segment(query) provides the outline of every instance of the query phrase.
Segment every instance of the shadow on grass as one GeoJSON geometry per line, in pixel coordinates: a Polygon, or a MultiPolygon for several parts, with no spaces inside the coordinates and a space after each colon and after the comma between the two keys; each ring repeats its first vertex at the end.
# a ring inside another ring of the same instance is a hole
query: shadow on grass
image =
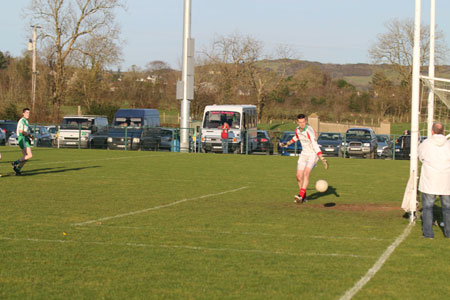
{"type": "MultiPolygon", "coordinates": [[[[312,194],[307,196],[307,200],[309,201],[313,201],[325,196],[330,195],[335,195],[335,197],[340,197],[340,196],[337,192],[336,188],[332,186],[329,186],[326,192],[320,193],[322,192],[316,192],[312,194]]],[[[332,202],[324,204],[325,207],[332,207],[336,205],[334,202],[332,202]]]]}
{"type": "Polygon", "coordinates": [[[26,171],[22,171],[21,176],[30,176],[46,174],[50,174],[67,172],[84,170],[85,169],[98,168],[101,166],[91,166],[87,167],[69,168],[64,169],[64,167],[51,168],[33,169],[35,170],[26,171]]]}
{"type": "Polygon", "coordinates": [[[328,191],[322,192],[316,192],[312,194],[307,196],[308,201],[311,200],[315,200],[321,197],[333,194],[334,195],[337,197],[341,197],[340,196],[337,192],[335,187],[331,186],[329,186],[327,190],[328,191]]]}

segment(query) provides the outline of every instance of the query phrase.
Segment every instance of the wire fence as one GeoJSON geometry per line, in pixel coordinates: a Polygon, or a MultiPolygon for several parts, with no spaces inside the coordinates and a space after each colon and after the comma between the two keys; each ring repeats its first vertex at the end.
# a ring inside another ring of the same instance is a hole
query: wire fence
{"type": "MultiPolygon", "coordinates": [[[[180,152],[180,135],[183,130],[188,131],[189,142],[188,151],[194,153],[224,153],[223,142],[220,136],[203,136],[198,128],[138,127],[127,127],[83,128],[80,123],[77,128],[62,128],[58,125],[52,124],[37,124],[31,124],[34,137],[32,147],[72,148],[77,149],[105,149],[123,151],[161,151],[180,152]]],[[[333,133],[334,137],[318,141],[324,156],[333,156],[345,158],[392,159],[409,159],[410,147],[410,135],[384,135],[385,141],[347,141],[346,134],[333,133]]],[[[238,140],[232,137],[227,140],[228,153],[249,155],[254,154],[259,154],[289,156],[298,156],[303,150],[300,142],[293,143],[288,147],[281,147],[279,143],[284,143],[292,139],[295,131],[257,130],[242,131],[242,137],[238,140]]],[[[6,133],[4,129],[4,137],[0,136],[0,145],[18,146],[16,133],[11,131],[6,133]]],[[[427,137],[420,137],[421,142],[427,137]]]]}

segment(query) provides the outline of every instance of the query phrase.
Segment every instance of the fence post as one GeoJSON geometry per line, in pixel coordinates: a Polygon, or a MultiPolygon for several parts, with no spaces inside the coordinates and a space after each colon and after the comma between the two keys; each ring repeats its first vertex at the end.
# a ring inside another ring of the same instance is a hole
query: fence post
{"type": "Polygon", "coordinates": [[[125,132],[124,147],[125,151],[127,151],[127,147],[128,141],[127,132],[128,126],[126,126],[125,128],[125,132]]]}
{"type": "Polygon", "coordinates": [[[78,127],[79,132],[78,147],[78,149],[81,149],[81,123],[78,124],[79,129],[78,127]]]}
{"type": "Polygon", "coordinates": [[[394,141],[393,150],[393,160],[395,160],[396,152],[396,148],[397,140],[395,134],[393,137],[394,141]]]}
{"type": "Polygon", "coordinates": [[[346,133],[344,133],[344,143],[343,148],[344,146],[343,153],[343,158],[346,158],[346,152],[347,146],[346,137],[346,133]]]}
{"type": "Polygon", "coordinates": [[[249,142],[248,135],[249,137],[248,133],[248,129],[246,132],[246,142],[245,140],[246,144],[246,155],[248,155],[248,150],[249,142]]]}

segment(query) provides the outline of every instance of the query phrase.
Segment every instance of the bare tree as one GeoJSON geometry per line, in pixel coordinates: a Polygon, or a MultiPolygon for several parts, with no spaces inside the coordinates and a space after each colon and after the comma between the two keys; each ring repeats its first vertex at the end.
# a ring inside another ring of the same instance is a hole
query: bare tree
{"type": "MultiPolygon", "coordinates": [[[[369,51],[369,55],[374,63],[388,63],[400,76],[401,80],[409,86],[411,82],[414,39],[414,21],[409,19],[403,20],[394,19],[385,24],[387,32],[379,35],[376,42],[369,51]]],[[[421,26],[421,64],[426,65],[429,60],[429,27],[421,26]]],[[[442,31],[436,30],[436,62],[445,61],[445,54],[447,49],[444,43],[444,35],[442,31]]]]}
{"type": "MultiPolygon", "coordinates": [[[[270,93],[278,87],[286,75],[286,65],[288,61],[288,57],[281,57],[280,62],[280,70],[275,70],[265,67],[265,58],[263,52],[263,43],[249,36],[245,36],[235,33],[228,36],[219,36],[212,44],[210,49],[203,52],[205,58],[197,60],[202,62],[203,69],[208,74],[203,79],[208,81],[209,85],[204,82],[199,82],[202,86],[217,90],[216,102],[221,103],[230,103],[230,100],[236,103],[239,97],[251,97],[253,103],[256,104],[259,118],[261,119],[270,93]]],[[[286,55],[292,52],[288,47],[279,47],[278,52],[286,55]]],[[[202,79],[201,75],[197,79],[202,79]]]]}
{"type": "Polygon", "coordinates": [[[67,80],[66,67],[72,60],[76,59],[75,53],[89,56],[95,59],[96,63],[100,62],[102,57],[104,63],[111,63],[117,56],[111,55],[111,47],[118,49],[117,41],[119,32],[116,25],[114,12],[116,8],[123,7],[123,0],[32,0],[28,10],[28,14],[33,24],[40,24],[41,28],[41,35],[44,45],[51,53],[46,55],[49,59],[49,64],[53,71],[53,94],[52,99],[54,107],[54,117],[59,118],[61,101],[63,102],[67,80]]]}

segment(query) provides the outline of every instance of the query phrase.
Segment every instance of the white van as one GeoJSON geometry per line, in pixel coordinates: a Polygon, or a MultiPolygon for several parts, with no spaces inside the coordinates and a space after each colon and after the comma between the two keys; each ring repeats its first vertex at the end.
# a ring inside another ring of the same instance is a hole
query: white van
{"type": "Polygon", "coordinates": [[[108,120],[106,116],[90,115],[71,115],[63,117],[58,136],[58,146],[61,147],[99,148],[106,148],[106,144],[108,128],[108,120]]]}
{"type": "Polygon", "coordinates": [[[256,135],[257,137],[257,115],[256,106],[252,105],[210,105],[205,107],[202,124],[201,133],[201,152],[222,152],[221,135],[222,130],[220,128],[224,122],[227,122],[230,128],[228,133],[229,141],[229,152],[238,153],[247,153],[247,143],[248,145],[248,153],[252,152],[256,148],[257,144],[256,135]]]}

